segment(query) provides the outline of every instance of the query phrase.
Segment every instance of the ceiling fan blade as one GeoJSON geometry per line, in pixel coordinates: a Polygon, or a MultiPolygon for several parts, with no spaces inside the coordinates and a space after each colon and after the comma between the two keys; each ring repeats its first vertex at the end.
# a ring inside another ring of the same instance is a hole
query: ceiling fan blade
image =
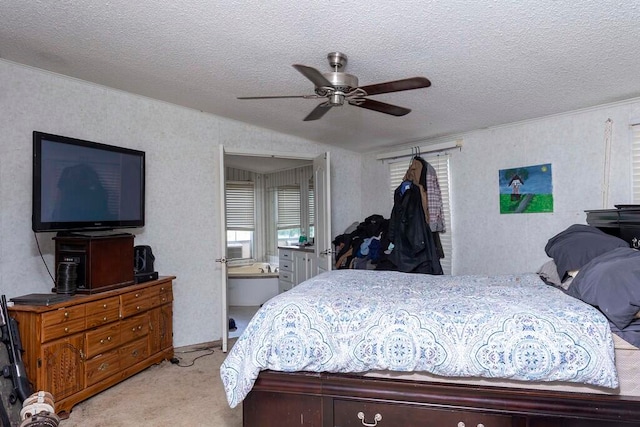
{"type": "Polygon", "coordinates": [[[314,83],[315,87],[332,87],[332,85],[317,69],[303,65],[298,64],[294,64],[293,67],[314,83]]]}
{"type": "Polygon", "coordinates": [[[315,107],[316,108],[310,112],[304,119],[303,121],[310,121],[317,120],[323,117],[332,107],[332,105],[327,102],[324,102],[315,107]]]}
{"type": "Polygon", "coordinates": [[[423,88],[429,87],[431,83],[426,77],[414,77],[405,79],[369,85],[359,87],[362,89],[369,95],[374,95],[393,92],[423,88]]]}
{"type": "Polygon", "coordinates": [[[244,97],[237,97],[237,99],[245,99],[243,100],[250,99],[268,99],[289,98],[317,98],[317,96],[315,95],[300,95],[298,96],[264,96],[244,97]]]}
{"type": "Polygon", "coordinates": [[[394,105],[373,100],[364,98],[355,99],[349,100],[349,104],[357,106],[363,108],[387,114],[395,116],[403,116],[407,114],[412,111],[410,109],[394,105]]]}

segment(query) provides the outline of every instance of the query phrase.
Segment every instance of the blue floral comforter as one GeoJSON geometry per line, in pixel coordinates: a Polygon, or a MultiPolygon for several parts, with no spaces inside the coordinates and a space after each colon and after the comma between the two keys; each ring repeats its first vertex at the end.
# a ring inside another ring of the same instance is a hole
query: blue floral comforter
{"type": "Polygon", "coordinates": [[[437,276],[386,271],[356,270],[337,270],[319,275],[270,300],[258,311],[221,366],[221,375],[230,407],[235,407],[247,396],[261,370],[358,373],[372,370],[423,371],[442,376],[498,378],[527,381],[567,381],[612,388],[618,387],[612,337],[607,319],[596,309],[546,284],[535,274],[492,276],[437,276]]]}

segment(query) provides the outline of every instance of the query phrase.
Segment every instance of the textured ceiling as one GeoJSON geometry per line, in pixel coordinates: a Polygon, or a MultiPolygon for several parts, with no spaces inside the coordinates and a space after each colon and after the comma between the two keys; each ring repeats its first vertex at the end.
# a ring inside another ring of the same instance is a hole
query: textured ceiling
{"type": "Polygon", "coordinates": [[[435,1],[421,0],[388,1],[370,0],[271,0],[259,1],[155,0],[13,1],[0,1],[0,58],[70,76],[320,142],[363,151],[548,115],[640,96],[640,2],[597,0],[572,1],[554,0],[435,1]],[[345,72],[356,75],[362,85],[424,75],[432,82],[431,88],[379,95],[371,98],[413,109],[407,116],[395,117],[347,105],[331,109],[320,121],[304,122],[303,118],[321,101],[304,99],[236,100],[238,96],[313,94],[313,84],[291,66],[295,63],[311,66],[322,72],[330,71],[326,54],[337,50],[350,58],[345,72]]]}

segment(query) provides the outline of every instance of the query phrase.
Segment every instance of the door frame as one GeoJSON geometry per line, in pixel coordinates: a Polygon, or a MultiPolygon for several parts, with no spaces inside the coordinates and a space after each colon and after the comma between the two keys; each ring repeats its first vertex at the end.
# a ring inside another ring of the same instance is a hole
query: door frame
{"type": "Polygon", "coordinates": [[[228,284],[226,250],[227,243],[226,222],[226,173],[224,157],[225,157],[225,148],[220,144],[218,165],[219,173],[219,183],[220,205],[218,213],[220,221],[221,236],[220,237],[219,256],[214,260],[220,264],[221,298],[221,325],[222,329],[221,338],[221,347],[224,354],[228,351],[229,326],[228,305],[228,284]]]}

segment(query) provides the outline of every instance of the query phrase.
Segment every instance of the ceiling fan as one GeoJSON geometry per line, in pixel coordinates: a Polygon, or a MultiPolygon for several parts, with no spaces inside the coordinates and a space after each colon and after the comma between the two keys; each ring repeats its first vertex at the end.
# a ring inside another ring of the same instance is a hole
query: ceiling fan
{"type": "Polygon", "coordinates": [[[370,99],[366,96],[430,87],[431,83],[426,77],[415,77],[363,86],[358,86],[358,80],[356,76],[340,71],[347,65],[347,56],[340,52],[333,52],[326,55],[333,72],[323,73],[312,67],[294,63],[293,67],[315,84],[315,94],[305,95],[277,96],[239,97],[237,99],[261,99],[294,98],[316,99],[327,98],[305,117],[304,121],[318,120],[322,117],[333,107],[344,105],[345,99],[349,104],[359,107],[395,116],[402,116],[408,114],[411,110],[406,108],[370,99]]]}

